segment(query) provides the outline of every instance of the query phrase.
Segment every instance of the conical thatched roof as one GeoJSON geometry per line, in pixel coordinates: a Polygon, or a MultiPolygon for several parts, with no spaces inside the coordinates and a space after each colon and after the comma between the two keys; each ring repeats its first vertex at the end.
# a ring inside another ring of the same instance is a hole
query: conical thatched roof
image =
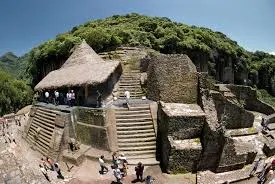
{"type": "Polygon", "coordinates": [[[51,72],[35,86],[35,90],[50,89],[63,87],[67,87],[87,85],[94,85],[104,83],[115,70],[121,65],[119,61],[105,61],[84,41],[79,45],[77,46],[75,50],[72,54],[63,65],[60,69],[51,72]]]}

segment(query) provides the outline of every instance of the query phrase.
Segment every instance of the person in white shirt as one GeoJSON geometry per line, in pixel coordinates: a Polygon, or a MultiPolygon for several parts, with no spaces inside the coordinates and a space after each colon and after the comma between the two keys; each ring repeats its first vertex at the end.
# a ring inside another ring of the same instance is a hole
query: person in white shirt
{"type": "Polygon", "coordinates": [[[74,106],[75,104],[75,95],[74,90],[71,90],[71,106],[74,106]]]}
{"type": "Polygon", "coordinates": [[[54,93],[55,97],[55,105],[59,105],[59,93],[56,89],[54,93]]]}
{"type": "Polygon", "coordinates": [[[72,96],[70,91],[70,89],[66,95],[67,101],[67,105],[70,106],[71,106],[71,98],[72,96]]]}
{"type": "Polygon", "coordinates": [[[115,165],[113,171],[115,177],[117,181],[117,183],[121,183],[122,175],[121,171],[120,170],[117,165],[115,165]]]}
{"type": "Polygon", "coordinates": [[[125,91],[124,96],[125,94],[127,108],[129,109],[130,107],[129,106],[130,92],[129,91],[125,91]]]}
{"type": "Polygon", "coordinates": [[[100,174],[104,174],[104,169],[105,169],[107,173],[109,171],[105,164],[104,160],[104,156],[102,155],[99,159],[99,161],[101,169],[100,174]]]}
{"type": "Polygon", "coordinates": [[[45,95],[46,102],[48,105],[49,101],[49,92],[47,91],[46,90],[45,95]]]}

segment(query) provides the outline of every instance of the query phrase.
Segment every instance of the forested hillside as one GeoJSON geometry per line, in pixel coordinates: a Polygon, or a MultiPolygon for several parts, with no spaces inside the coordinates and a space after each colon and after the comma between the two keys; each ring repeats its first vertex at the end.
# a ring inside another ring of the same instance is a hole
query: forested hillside
{"type": "Polygon", "coordinates": [[[22,57],[18,57],[11,52],[9,52],[0,57],[0,116],[11,112],[15,112],[18,109],[30,104],[32,100],[33,93],[31,88],[28,84],[29,82],[29,76],[26,72],[27,64],[28,60],[27,55],[22,57]]]}
{"type": "Polygon", "coordinates": [[[32,84],[34,85],[39,82],[43,72],[48,72],[43,69],[43,65],[52,65],[52,70],[59,66],[69,57],[71,48],[83,39],[98,52],[112,50],[121,45],[128,46],[144,46],[152,48],[163,53],[185,53],[189,55],[194,62],[207,62],[209,73],[214,76],[218,76],[218,73],[224,65],[219,64],[222,62],[226,63],[231,62],[234,72],[234,82],[241,85],[244,80],[243,74],[248,75],[250,85],[254,85],[267,90],[275,96],[275,57],[269,54],[262,52],[258,52],[252,53],[247,51],[221,32],[216,32],[209,29],[186,25],[182,23],[173,22],[167,18],[153,17],[144,16],[136,14],[130,14],[123,16],[115,15],[106,19],[91,21],[75,27],[71,31],[57,35],[55,39],[50,40],[33,49],[30,53],[29,63],[30,65],[28,70],[32,77],[32,84]]]}
{"type": "Polygon", "coordinates": [[[0,57],[0,70],[4,71],[19,79],[27,79],[28,77],[26,71],[28,64],[28,56],[27,54],[21,57],[17,57],[16,55],[11,52],[7,52],[7,53],[1,56],[0,57]]]}
{"type": "Polygon", "coordinates": [[[5,72],[0,70],[0,116],[1,116],[7,113],[14,112],[19,109],[25,106],[30,104],[32,100],[33,94],[31,87],[27,85],[27,83],[23,80],[18,80],[14,77],[11,75],[5,72]]]}

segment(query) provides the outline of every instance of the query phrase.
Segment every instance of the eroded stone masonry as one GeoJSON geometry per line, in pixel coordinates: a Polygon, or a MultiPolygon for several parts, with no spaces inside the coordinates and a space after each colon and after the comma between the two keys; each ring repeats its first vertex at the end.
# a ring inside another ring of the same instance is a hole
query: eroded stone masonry
{"type": "MultiPolygon", "coordinates": [[[[260,157],[269,157],[275,154],[275,112],[274,108],[258,99],[255,89],[248,86],[241,86],[230,84],[215,84],[207,73],[198,72],[196,68],[207,68],[207,66],[195,66],[187,55],[164,55],[141,48],[121,48],[117,51],[100,55],[109,61],[103,61],[84,41],[60,69],[49,73],[36,88],[40,92],[55,90],[64,91],[71,89],[76,90],[76,106],[68,107],[64,104],[55,106],[43,103],[43,99],[32,107],[29,121],[24,134],[27,141],[36,149],[46,155],[80,166],[85,158],[99,156],[94,154],[89,150],[96,148],[103,151],[116,152],[124,152],[130,164],[136,164],[140,161],[147,165],[160,165],[163,172],[178,173],[194,172],[210,170],[216,173],[241,169],[250,164],[260,157]],[[89,75],[85,78],[83,74],[79,80],[73,72],[78,72],[81,67],[89,67],[100,76],[89,75]],[[75,154],[68,152],[68,143],[71,139],[80,143],[80,150],[75,154]],[[67,69],[74,78],[62,78],[61,82],[50,83],[47,79],[58,80],[54,77],[63,76],[67,69]],[[98,89],[102,95],[103,107],[95,107],[98,89]],[[125,105],[124,91],[129,91],[132,95],[129,104],[129,110],[125,105]],[[119,62],[111,60],[115,58],[123,58],[119,62]],[[105,72],[100,73],[104,68],[105,72]]],[[[227,76],[226,72],[223,76],[227,76]]]]}

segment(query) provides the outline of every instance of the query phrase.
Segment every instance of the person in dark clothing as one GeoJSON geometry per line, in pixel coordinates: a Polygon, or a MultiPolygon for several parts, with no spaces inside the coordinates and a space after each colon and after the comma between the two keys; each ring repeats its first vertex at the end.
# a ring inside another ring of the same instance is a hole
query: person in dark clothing
{"type": "Polygon", "coordinates": [[[97,108],[100,108],[102,105],[102,95],[97,89],[97,108]]]}
{"type": "Polygon", "coordinates": [[[143,181],[143,176],[144,166],[140,161],[137,166],[135,168],[137,179],[139,181],[143,181]]]}
{"type": "Polygon", "coordinates": [[[63,176],[59,167],[57,163],[54,164],[55,170],[56,171],[58,175],[57,174],[57,178],[64,179],[64,176],[63,176]]]}
{"type": "Polygon", "coordinates": [[[253,171],[251,171],[249,176],[252,177],[255,173],[257,169],[262,158],[259,158],[259,160],[255,162],[255,164],[252,170],[253,171]]]}

